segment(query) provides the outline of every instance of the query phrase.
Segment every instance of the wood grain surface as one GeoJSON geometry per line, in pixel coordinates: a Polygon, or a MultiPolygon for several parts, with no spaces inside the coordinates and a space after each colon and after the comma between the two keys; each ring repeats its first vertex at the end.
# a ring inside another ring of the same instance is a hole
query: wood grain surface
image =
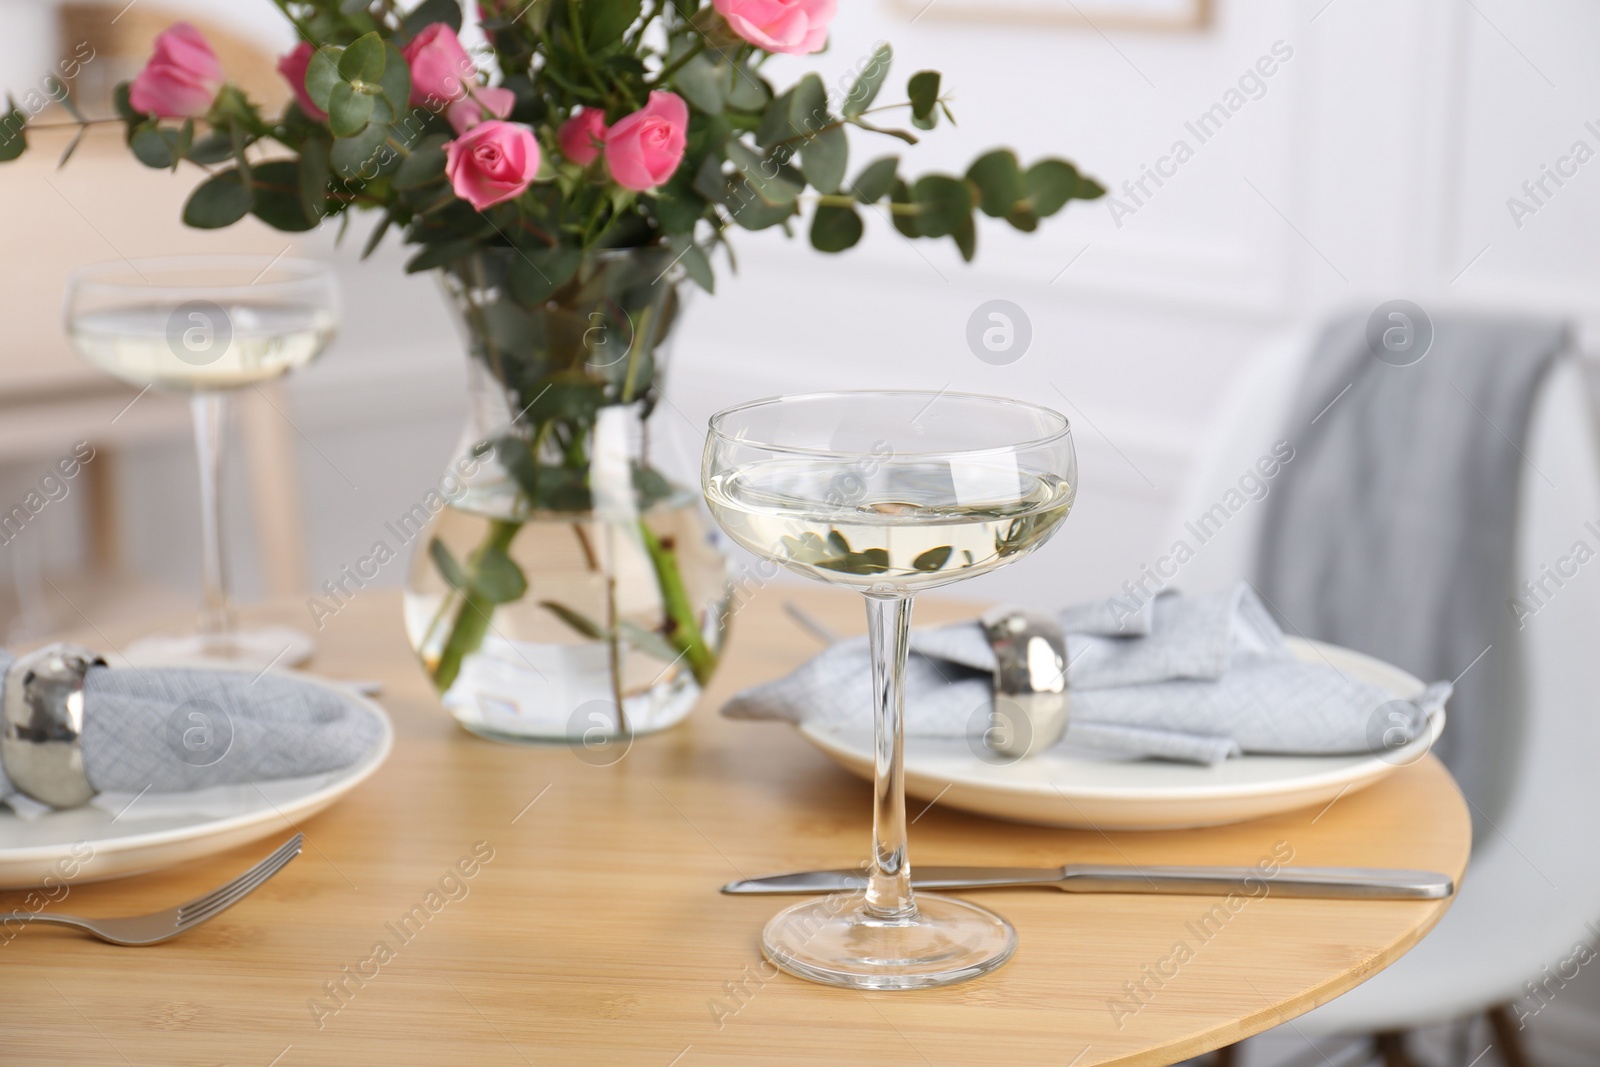
{"type": "MultiPolygon", "coordinates": [[[[714,710],[733,690],[784,672],[818,648],[780,609],[792,597],[843,631],[861,630],[859,601],[831,590],[770,587],[752,598],[737,618],[728,658],[708,697],[682,727],[636,741],[622,760],[599,767],[563,747],[511,747],[471,737],[441,711],[403,641],[397,595],[368,590],[328,622],[313,669],[333,677],[381,679],[399,739],[389,764],[345,801],[305,823],[306,853],[242,905],[175,941],[145,949],[115,948],[57,928],[31,927],[0,948],[0,1062],[9,1065],[588,1065],[1029,1065],[1168,1064],[1281,1023],[1339,994],[1401,955],[1439,919],[1449,902],[1344,902],[1257,898],[1229,911],[1212,898],[1064,894],[1048,889],[967,894],[1011,919],[1021,935],[1016,958],[994,975],[943,990],[876,994],[830,989],[772,973],[758,955],[758,930],[784,899],[722,897],[717,887],[735,877],[856,863],[868,849],[870,790],[779,725],[722,721],[714,710]]],[[[1435,868],[1460,877],[1469,852],[1469,815],[1448,773],[1431,757],[1326,807],[1229,827],[1178,832],[1102,834],[1009,824],[913,803],[912,863],[1046,865],[1068,862],[1250,864],[1291,849],[1294,864],[1435,868]]],[[[134,913],[171,905],[223,881],[269,850],[275,839],[180,870],[73,888],[58,910],[91,915],[134,913]]],[[[930,600],[918,607],[922,623],[951,618],[971,609],[930,600]]],[[[255,614],[307,626],[303,604],[255,614]]],[[[87,631],[94,644],[131,636],[87,631]]]]}

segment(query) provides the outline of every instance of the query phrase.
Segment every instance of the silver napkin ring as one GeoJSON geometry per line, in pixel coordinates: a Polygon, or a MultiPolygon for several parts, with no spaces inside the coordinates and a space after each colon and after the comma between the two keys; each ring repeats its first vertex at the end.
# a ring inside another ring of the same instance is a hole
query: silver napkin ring
{"type": "Polygon", "coordinates": [[[81,746],[84,722],[84,683],[89,668],[107,664],[97,652],[82,646],[60,642],[18,657],[6,671],[0,698],[3,709],[3,730],[0,734],[0,763],[13,786],[25,795],[58,809],[77,807],[87,803],[97,792],[88,779],[81,746]]]}
{"type": "Polygon", "coordinates": [[[1068,729],[1070,707],[1065,636],[1058,621],[1047,614],[999,606],[979,618],[996,658],[991,729],[985,732],[985,745],[997,755],[1015,760],[1039,754],[1059,741],[1068,729]]]}

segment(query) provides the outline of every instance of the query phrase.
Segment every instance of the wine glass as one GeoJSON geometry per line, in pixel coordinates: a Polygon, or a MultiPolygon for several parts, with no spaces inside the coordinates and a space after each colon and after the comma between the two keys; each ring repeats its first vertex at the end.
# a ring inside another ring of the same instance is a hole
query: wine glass
{"type": "Polygon", "coordinates": [[[125,650],[134,659],[180,661],[198,658],[244,667],[303,662],[315,647],[311,637],[298,630],[282,626],[237,627],[229,599],[221,527],[221,464],[229,392],[275,379],[319,356],[334,335],[338,319],[338,288],[328,264],[264,255],[206,255],[124,260],[82,267],[70,274],[65,299],[66,328],[74,345],[90,365],[129,384],[189,395],[193,415],[201,494],[203,602],[196,633],[145,637],[125,650]]]}
{"type": "Polygon", "coordinates": [[[976,576],[1022,557],[1046,541],[1065,520],[1076,493],[1076,462],[1068,420],[1053,410],[1011,400],[943,392],[879,391],[818,393],[758,400],[713,416],[703,459],[703,487],[711,512],[732,540],[806,577],[857,589],[867,601],[875,722],[875,794],[873,844],[864,893],[805,901],[775,915],[762,932],[762,951],[778,968],[826,984],[873,989],[927,988],[971,979],[1003,964],[1015,950],[1016,932],[1003,918],[975,904],[932,894],[914,894],[910,885],[902,767],[904,678],[914,593],[976,576]]]}

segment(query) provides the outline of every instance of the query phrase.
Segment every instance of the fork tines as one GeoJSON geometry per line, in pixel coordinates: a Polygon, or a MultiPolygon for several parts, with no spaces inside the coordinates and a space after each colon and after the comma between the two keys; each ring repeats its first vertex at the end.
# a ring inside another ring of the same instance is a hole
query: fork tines
{"type": "Polygon", "coordinates": [[[257,864],[227,883],[177,907],[176,920],[178,925],[185,926],[204,921],[242,899],[283,867],[301,852],[304,834],[297,833],[276,850],[257,864]]]}

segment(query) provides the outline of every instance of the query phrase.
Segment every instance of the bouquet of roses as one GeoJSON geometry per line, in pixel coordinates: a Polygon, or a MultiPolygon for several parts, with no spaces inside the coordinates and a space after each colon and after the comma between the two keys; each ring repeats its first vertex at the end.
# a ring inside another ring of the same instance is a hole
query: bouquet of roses
{"type": "MultiPolygon", "coordinates": [[[[499,393],[504,418],[475,447],[516,498],[482,510],[494,517],[480,544],[460,560],[435,538],[428,555],[450,591],[418,646],[438,686],[445,690],[487,632],[495,609],[528,596],[530,583],[513,558],[512,541],[530,518],[585,515],[595,507],[594,440],[603,411],[625,405],[650,410],[659,394],[659,348],[675,321],[680,278],[714,290],[713,254],[722,249],[731,265],[730,232],[805,225],[814,248],[835,254],[858,244],[866,215],[878,214],[907,238],[950,238],[969,261],[975,255],[979,213],[1029,233],[1072,200],[1098,198],[1105,190],[1066,161],[1049,157],[1026,166],[1007,148],[985,153],[962,174],[905,175],[894,153],[851,168],[850,129],[910,145],[950,114],[937,71],[911,75],[902,101],[878,103],[894,58],[887,43],[856,59],[832,92],[817,72],[778,87],[762,71],[773,54],[809,55],[825,50],[836,0],[480,0],[477,10],[488,48],[474,57],[458,39],[462,15],[458,0],[425,0],[407,12],[393,0],[275,0],[301,40],[277,65],[294,95],[281,114],[269,115],[231,83],[202,34],[182,22],[162,33],[144,70],[115,92],[117,119],[85,119],[70,98],[61,98],[81,133],[94,121],[121,121],[132,154],[152,168],[194,164],[206,173],[182,209],[188,226],[219,229],[250,215],[282,231],[305,231],[359,208],[378,213],[364,256],[395,228],[414,249],[408,271],[438,270],[465,319],[473,363],[499,393]]],[[[720,622],[686,596],[672,542],[641,519],[633,532],[661,586],[662,622],[654,630],[609,625],[569,606],[538,601],[579,633],[676,655],[703,681],[713,666],[720,622]]],[[[642,455],[631,460],[631,488],[642,516],[675,489],[642,455]]],[[[0,120],[0,162],[23,154],[30,115],[14,106],[0,120]]]]}
{"type": "MultiPolygon", "coordinates": [[[[381,211],[383,218],[372,244],[392,225],[420,248],[411,269],[442,267],[484,245],[510,245],[536,253],[548,286],[560,286],[587,249],[668,245],[680,254],[690,277],[708,289],[714,284],[708,253],[730,230],[787,226],[810,209],[810,239],[818,250],[838,253],[861,239],[863,209],[880,207],[906,237],[951,237],[970,260],[978,211],[1029,232],[1072,199],[1097,198],[1104,190],[1063,160],[1047,159],[1024,168],[1007,149],[986,153],[963,176],[932,174],[908,181],[893,154],[876,159],[850,176],[847,127],[916,144],[916,133],[882,125],[880,114],[902,111],[916,130],[929,130],[948,112],[938,72],[911,76],[903,103],[875,106],[890,71],[892,49],[885,43],[853,64],[853,77],[833,95],[815,72],[780,91],[761,74],[772,53],[809,54],[824,50],[837,0],[652,0],[647,11],[642,0],[484,0],[478,6],[490,53],[474,59],[458,40],[462,12],[455,0],[429,0],[405,14],[390,0],[276,0],[302,39],[278,64],[296,99],[280,116],[267,116],[227,80],[205,38],[182,22],[159,36],[151,62],[115,95],[131,151],[152,168],[194,163],[210,172],[185,205],[184,221],[200,228],[223,227],[250,213],[280,230],[301,231],[356,207],[381,211]]],[[[28,114],[14,107],[0,122],[0,160],[15,158],[26,148],[28,114]]]]}

